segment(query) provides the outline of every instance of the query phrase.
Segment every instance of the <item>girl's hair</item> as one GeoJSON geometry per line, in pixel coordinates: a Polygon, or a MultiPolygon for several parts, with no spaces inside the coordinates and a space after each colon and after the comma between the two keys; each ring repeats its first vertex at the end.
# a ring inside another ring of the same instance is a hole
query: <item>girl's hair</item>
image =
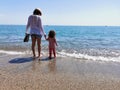
{"type": "Polygon", "coordinates": [[[50,30],[48,36],[48,37],[53,38],[54,38],[56,34],[54,30],[50,30]]]}
{"type": "Polygon", "coordinates": [[[37,8],[33,11],[33,15],[38,15],[42,16],[42,11],[41,13],[40,9],[37,8]]]}

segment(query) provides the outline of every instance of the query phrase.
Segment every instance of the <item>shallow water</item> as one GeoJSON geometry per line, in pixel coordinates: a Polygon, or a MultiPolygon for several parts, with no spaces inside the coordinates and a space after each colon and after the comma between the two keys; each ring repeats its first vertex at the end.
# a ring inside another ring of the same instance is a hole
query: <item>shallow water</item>
{"type": "MultiPolygon", "coordinates": [[[[48,25],[43,27],[47,35],[49,31],[50,30],[52,29],[56,31],[56,37],[58,44],[57,50],[57,54],[60,56],[69,57],[80,59],[93,60],[114,61],[120,62],[120,27],[118,26],[48,26],[48,25]]],[[[24,43],[23,40],[25,33],[25,25],[0,25],[0,55],[4,54],[18,54],[31,53],[31,39],[28,43],[24,43]]],[[[43,36],[42,41],[42,51],[43,53],[47,53],[48,47],[48,42],[46,41],[45,40],[43,36]]]]}

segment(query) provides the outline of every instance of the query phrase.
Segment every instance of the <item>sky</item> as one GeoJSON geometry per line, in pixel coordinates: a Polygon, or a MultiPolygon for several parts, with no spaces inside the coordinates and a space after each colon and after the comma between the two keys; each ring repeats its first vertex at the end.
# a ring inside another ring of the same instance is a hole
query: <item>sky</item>
{"type": "Polygon", "coordinates": [[[22,25],[26,25],[29,15],[31,15],[32,14],[34,9],[36,8],[40,8],[40,11],[41,9],[43,15],[41,17],[43,25],[71,25],[90,26],[101,26],[105,25],[112,26],[120,26],[120,0],[0,0],[0,24],[5,24],[22,25]]]}

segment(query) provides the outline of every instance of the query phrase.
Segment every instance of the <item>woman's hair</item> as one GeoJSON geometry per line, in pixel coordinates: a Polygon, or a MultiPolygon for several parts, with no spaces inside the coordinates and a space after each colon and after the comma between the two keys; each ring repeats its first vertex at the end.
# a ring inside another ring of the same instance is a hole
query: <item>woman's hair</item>
{"type": "Polygon", "coordinates": [[[53,38],[54,38],[56,34],[54,30],[50,30],[48,36],[48,37],[53,38]]]}
{"type": "Polygon", "coordinates": [[[41,13],[40,9],[37,8],[33,11],[33,15],[38,15],[42,16],[42,11],[41,13]]]}

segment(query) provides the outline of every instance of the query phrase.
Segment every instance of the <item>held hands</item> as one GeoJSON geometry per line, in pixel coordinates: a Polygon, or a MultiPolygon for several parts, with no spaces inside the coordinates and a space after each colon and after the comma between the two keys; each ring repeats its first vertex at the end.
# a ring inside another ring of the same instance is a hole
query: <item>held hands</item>
{"type": "Polygon", "coordinates": [[[58,47],[58,44],[55,45],[58,47]]]}
{"type": "Polygon", "coordinates": [[[45,40],[46,39],[46,35],[44,35],[45,40]]]}

